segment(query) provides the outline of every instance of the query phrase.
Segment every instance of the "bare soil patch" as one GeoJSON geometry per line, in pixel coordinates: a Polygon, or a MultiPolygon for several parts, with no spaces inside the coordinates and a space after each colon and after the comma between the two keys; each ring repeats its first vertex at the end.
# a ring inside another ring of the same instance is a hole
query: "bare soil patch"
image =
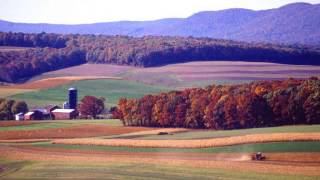
{"type": "Polygon", "coordinates": [[[103,125],[76,125],[76,126],[61,128],[42,129],[36,130],[9,131],[0,132],[0,140],[12,140],[39,139],[62,138],[73,138],[94,137],[99,136],[116,135],[129,133],[148,130],[152,130],[152,128],[136,127],[119,127],[103,125]]]}
{"type": "Polygon", "coordinates": [[[6,127],[13,126],[17,126],[30,125],[35,123],[36,122],[22,121],[0,121],[0,127],[6,127]]]}
{"type": "Polygon", "coordinates": [[[274,142],[297,141],[320,141],[320,133],[274,133],[272,134],[253,134],[249,135],[228,137],[218,138],[205,139],[193,140],[147,140],[125,139],[92,139],[88,138],[74,139],[58,139],[53,141],[53,143],[61,144],[84,145],[112,146],[119,147],[144,147],[153,148],[151,147],[160,148],[196,148],[217,147],[234,145],[256,143],[274,142]]]}

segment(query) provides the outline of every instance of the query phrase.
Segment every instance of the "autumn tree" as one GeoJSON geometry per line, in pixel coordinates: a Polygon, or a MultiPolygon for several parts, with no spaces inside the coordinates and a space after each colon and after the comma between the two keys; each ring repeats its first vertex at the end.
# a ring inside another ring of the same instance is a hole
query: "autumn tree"
{"type": "Polygon", "coordinates": [[[104,111],[105,105],[104,107],[105,100],[103,97],[99,98],[92,96],[85,96],[83,98],[78,106],[78,109],[81,115],[82,116],[91,117],[94,119],[96,118],[98,114],[100,114],[104,111]]]}

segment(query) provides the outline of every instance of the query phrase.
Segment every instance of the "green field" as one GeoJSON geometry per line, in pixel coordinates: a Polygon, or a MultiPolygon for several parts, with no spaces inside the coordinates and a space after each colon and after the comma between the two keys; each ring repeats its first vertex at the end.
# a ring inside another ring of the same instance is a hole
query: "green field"
{"type": "Polygon", "coordinates": [[[248,179],[257,180],[255,179],[264,180],[314,180],[319,178],[317,177],[307,176],[287,175],[254,173],[249,171],[238,172],[228,170],[216,169],[199,168],[184,166],[160,165],[140,163],[124,163],[120,162],[116,163],[94,163],[90,162],[83,164],[79,163],[61,162],[50,162],[10,161],[2,160],[0,164],[5,164],[9,169],[0,176],[0,179],[13,180],[20,179],[27,180],[42,179],[40,180],[59,179],[88,179],[92,180],[105,179],[111,179],[140,180],[144,179],[148,180],[153,179],[164,179],[177,180],[188,179],[192,180],[197,179],[205,180],[207,179],[230,180],[239,180],[248,179]]]}
{"type": "MultiPolygon", "coordinates": [[[[278,133],[291,133],[316,132],[320,132],[320,125],[299,125],[295,126],[283,126],[279,127],[257,128],[248,129],[232,130],[221,130],[217,131],[213,130],[197,130],[178,133],[171,135],[152,135],[137,137],[130,137],[130,135],[126,136],[118,136],[118,139],[119,138],[123,138],[128,137],[126,138],[145,139],[159,140],[166,139],[175,139],[179,140],[190,139],[199,139],[214,138],[221,137],[236,136],[252,134],[257,134],[278,133]]],[[[116,138],[117,136],[113,136],[113,138],[116,138]]]]}
{"type": "Polygon", "coordinates": [[[78,81],[67,85],[63,85],[55,88],[45,89],[34,92],[23,93],[11,96],[9,97],[14,99],[25,100],[29,106],[39,106],[49,104],[56,104],[61,105],[67,98],[67,89],[71,87],[77,87],[78,91],[79,100],[86,95],[90,95],[94,96],[103,97],[107,100],[106,104],[109,106],[115,106],[118,102],[121,97],[134,98],[139,98],[147,94],[152,94],[161,92],[165,92],[171,90],[170,88],[160,87],[161,86],[148,85],[136,82],[123,80],[85,80],[83,81],[78,81]]]}
{"type": "Polygon", "coordinates": [[[122,124],[120,120],[113,119],[110,119],[106,120],[61,120],[55,121],[57,120],[39,121],[33,121],[36,123],[28,125],[16,126],[0,127],[0,132],[3,131],[10,131],[29,130],[37,130],[41,129],[58,128],[74,126],[78,125],[91,124],[98,124],[112,126],[122,126],[122,124]]]}
{"type": "Polygon", "coordinates": [[[249,144],[228,146],[224,147],[206,148],[143,148],[121,147],[104,146],[84,145],[74,145],[52,144],[50,142],[46,142],[30,143],[34,146],[50,148],[75,149],[95,151],[103,151],[126,152],[168,152],[191,153],[241,153],[264,152],[320,152],[320,142],[306,141],[298,141],[296,142],[285,142],[263,143],[249,144]]]}

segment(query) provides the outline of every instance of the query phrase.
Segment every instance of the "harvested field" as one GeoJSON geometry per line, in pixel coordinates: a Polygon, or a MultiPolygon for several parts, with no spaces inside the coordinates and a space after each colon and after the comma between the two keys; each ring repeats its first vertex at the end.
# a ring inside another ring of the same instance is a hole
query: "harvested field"
{"type": "Polygon", "coordinates": [[[45,79],[49,77],[53,77],[72,76],[116,76],[120,73],[122,73],[129,70],[136,69],[137,69],[137,67],[127,66],[114,65],[106,64],[82,64],[84,65],[80,65],[62,69],[45,73],[41,75],[37,76],[30,80],[31,81],[39,80],[41,79],[45,79]]]}
{"type": "Polygon", "coordinates": [[[174,75],[181,79],[185,81],[206,80],[219,80],[223,79],[230,80],[250,80],[273,79],[282,79],[290,77],[297,78],[307,78],[311,76],[320,76],[320,66],[291,65],[279,64],[272,63],[254,62],[227,61],[203,61],[199,62],[193,62],[178,64],[169,65],[161,67],[152,68],[136,69],[131,72],[138,73],[161,73],[174,75]]]}
{"type": "Polygon", "coordinates": [[[64,150],[64,151],[53,149],[52,150],[48,149],[31,148],[24,146],[18,147],[0,146],[0,157],[4,157],[7,159],[23,161],[22,160],[34,161],[51,162],[51,163],[58,162],[70,163],[74,162],[81,163],[120,163],[118,162],[127,163],[135,163],[151,165],[153,164],[162,165],[169,165],[190,167],[197,168],[221,169],[245,172],[272,173],[281,174],[317,176],[320,176],[319,166],[320,168],[319,158],[319,154],[301,153],[288,154],[288,156],[279,157],[276,153],[275,156],[268,154],[268,156],[275,161],[267,162],[253,162],[248,159],[249,154],[207,154],[187,153],[183,154],[173,153],[132,153],[120,154],[116,152],[114,153],[103,153],[85,152],[64,150]],[[287,159],[296,156],[299,161],[293,162],[289,159],[287,159]],[[312,163],[308,163],[312,159],[313,159],[312,163]],[[225,160],[229,158],[229,162],[225,160]]]}
{"type": "Polygon", "coordinates": [[[0,121],[0,127],[4,127],[15,126],[21,126],[34,124],[36,122],[24,121],[0,121]]]}
{"type": "Polygon", "coordinates": [[[196,61],[194,62],[183,63],[177,64],[173,64],[160,67],[144,68],[103,64],[86,64],[50,72],[37,76],[29,81],[34,81],[44,79],[51,77],[74,76],[104,76],[121,77],[133,81],[142,82],[146,84],[151,84],[179,88],[193,86],[204,86],[213,83],[235,82],[257,80],[266,80],[285,79],[290,77],[297,78],[308,78],[311,76],[320,76],[320,66],[296,65],[290,65],[270,63],[258,62],[225,61],[196,61]]]}
{"type": "Polygon", "coordinates": [[[78,125],[70,127],[58,128],[45,129],[33,130],[9,131],[6,131],[0,132],[0,140],[4,140],[27,139],[38,139],[59,138],[74,138],[89,137],[102,136],[115,135],[135,132],[148,130],[152,130],[152,128],[134,127],[121,127],[102,125],[91,125],[87,124],[89,125],[78,125]]]}
{"type": "Polygon", "coordinates": [[[243,144],[257,143],[272,142],[295,141],[320,141],[320,133],[276,133],[272,134],[257,134],[240,136],[220,138],[207,139],[197,140],[145,140],[123,139],[116,139],[118,140],[110,139],[88,139],[84,138],[80,139],[62,139],[54,140],[53,143],[62,144],[87,145],[109,146],[124,147],[144,147],[153,148],[151,147],[160,148],[196,148],[217,147],[234,145],[243,144]]]}
{"type": "Polygon", "coordinates": [[[45,79],[40,80],[28,83],[14,85],[6,86],[2,86],[1,88],[20,89],[44,89],[53,88],[62,85],[71,83],[75,81],[85,80],[104,79],[108,79],[119,80],[123,79],[118,77],[98,76],[67,76],[63,77],[57,77],[45,79]]]}
{"type": "Polygon", "coordinates": [[[159,128],[161,129],[150,130],[146,131],[136,132],[125,134],[118,135],[112,136],[108,136],[105,138],[128,138],[139,137],[143,137],[149,135],[159,135],[159,133],[164,133],[170,135],[172,135],[174,133],[178,133],[190,131],[190,129],[180,128],[159,128]]]}

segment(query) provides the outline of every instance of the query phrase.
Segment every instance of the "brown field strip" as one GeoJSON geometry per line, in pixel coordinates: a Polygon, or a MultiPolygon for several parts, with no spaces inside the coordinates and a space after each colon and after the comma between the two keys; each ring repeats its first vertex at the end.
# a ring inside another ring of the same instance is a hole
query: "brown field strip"
{"type": "Polygon", "coordinates": [[[13,126],[17,126],[30,125],[35,123],[36,122],[24,121],[0,121],[0,127],[6,127],[13,126]]]}
{"type": "Polygon", "coordinates": [[[70,139],[58,139],[53,141],[53,143],[60,144],[85,145],[111,146],[120,147],[144,147],[153,148],[151,147],[160,148],[196,148],[217,147],[234,145],[256,143],[272,142],[295,141],[320,141],[320,133],[276,133],[272,134],[256,134],[240,136],[229,137],[208,139],[192,140],[146,140],[124,139],[92,139],[88,138],[70,139]]]}
{"type": "Polygon", "coordinates": [[[177,153],[155,152],[151,153],[131,152],[103,152],[76,150],[71,150],[52,148],[36,148],[28,146],[15,146],[13,147],[0,145],[0,158],[23,161],[24,160],[52,162],[75,163],[127,163],[139,163],[159,165],[172,165],[188,167],[224,169],[247,172],[270,173],[274,173],[296,175],[320,176],[320,153],[270,153],[266,154],[270,160],[260,162],[248,160],[248,158],[243,159],[242,157],[250,157],[250,154],[240,153],[219,153],[215,154],[209,153],[177,153]],[[291,161],[292,158],[300,161],[291,161]]]}
{"type": "Polygon", "coordinates": [[[28,130],[10,131],[6,131],[0,132],[0,140],[13,140],[36,139],[40,139],[61,138],[73,138],[92,137],[101,136],[116,135],[129,133],[148,130],[152,130],[152,128],[136,127],[118,127],[103,125],[76,125],[76,126],[60,128],[43,129],[35,130],[28,130]]]}
{"type": "Polygon", "coordinates": [[[119,77],[99,76],[66,76],[64,77],[57,77],[44,79],[32,82],[21,84],[12,85],[6,86],[2,86],[1,88],[20,89],[44,89],[56,87],[62,85],[71,83],[75,81],[86,80],[105,79],[121,80],[123,79],[119,77]]]}

